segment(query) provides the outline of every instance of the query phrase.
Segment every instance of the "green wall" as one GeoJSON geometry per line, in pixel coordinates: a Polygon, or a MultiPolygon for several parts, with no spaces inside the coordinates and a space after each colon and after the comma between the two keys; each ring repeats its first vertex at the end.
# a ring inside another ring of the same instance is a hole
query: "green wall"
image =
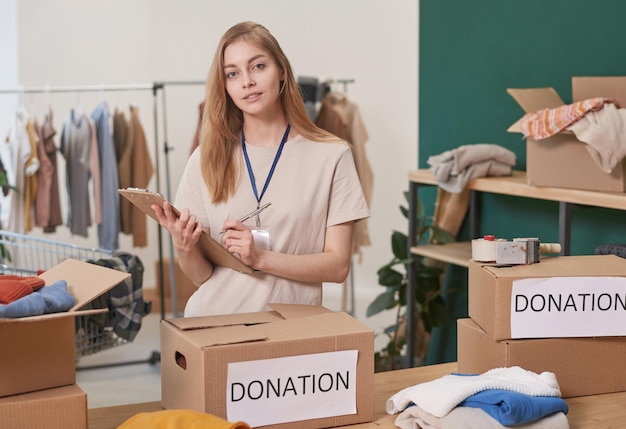
{"type": "MultiPolygon", "coordinates": [[[[486,143],[500,144],[517,154],[517,169],[526,170],[525,143],[519,134],[507,133],[506,129],[524,113],[506,92],[506,88],[553,87],[567,103],[571,100],[571,76],[605,76],[626,75],[626,57],[623,46],[626,41],[626,0],[420,0],[419,69],[419,168],[427,168],[428,157],[465,144],[486,143]]],[[[544,242],[558,241],[558,203],[533,200],[509,196],[484,195],[481,233],[490,233],[500,237],[537,236],[544,242]]],[[[626,213],[609,209],[588,208],[573,212],[571,254],[592,254],[598,245],[609,243],[626,243],[626,213]]],[[[450,322],[434,334],[428,363],[456,360],[456,317],[466,317],[466,293],[457,293],[449,296],[450,322]]],[[[456,287],[466,279],[466,269],[450,268],[449,277],[456,287]]],[[[434,190],[426,190],[419,193],[427,210],[433,211],[434,190]]],[[[465,225],[458,239],[469,239],[465,225]]]]}

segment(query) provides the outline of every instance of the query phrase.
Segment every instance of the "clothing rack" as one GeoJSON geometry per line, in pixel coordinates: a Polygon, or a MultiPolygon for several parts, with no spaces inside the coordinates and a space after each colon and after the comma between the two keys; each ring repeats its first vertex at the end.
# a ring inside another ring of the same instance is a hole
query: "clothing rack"
{"type": "MultiPolygon", "coordinates": [[[[163,151],[165,159],[165,172],[166,184],[165,197],[168,201],[172,201],[169,159],[169,152],[174,149],[168,145],[167,119],[167,105],[165,88],[168,86],[194,86],[205,85],[205,81],[191,81],[169,81],[155,82],[155,98],[156,96],[156,91],[160,91],[162,96],[163,115],[162,113],[164,138],[163,141],[163,151]]],[[[172,311],[176,318],[178,315],[177,298],[175,274],[175,257],[172,239],[170,234],[169,239],[169,265],[170,295],[172,311]]],[[[159,249],[160,291],[162,292],[161,301],[162,320],[164,317],[165,306],[163,281],[164,275],[162,248],[160,244],[159,249]]],[[[160,192],[160,182],[157,173],[157,192],[160,192]]],[[[155,132],[155,143],[158,155],[158,143],[155,132]]],[[[160,239],[161,229],[159,226],[159,241],[160,239]]]]}
{"type": "Polygon", "coordinates": [[[322,82],[323,83],[329,85],[333,84],[334,83],[339,83],[343,85],[343,92],[347,92],[348,83],[349,84],[355,83],[355,79],[349,78],[344,78],[342,79],[328,79],[322,82]]]}
{"type": "MultiPolygon", "coordinates": [[[[155,146],[156,192],[161,192],[159,155],[159,132],[158,95],[160,90],[163,95],[163,124],[166,131],[166,120],[165,87],[169,85],[197,85],[205,83],[198,81],[164,81],[160,82],[107,85],[103,84],[95,85],[61,86],[52,86],[48,85],[36,87],[0,88],[0,94],[8,94],[63,93],[99,92],[142,91],[152,91],[153,97],[154,132],[155,146]]],[[[159,267],[160,272],[159,287],[161,305],[161,319],[165,319],[165,300],[164,281],[162,228],[158,225],[159,267]]],[[[147,360],[115,363],[76,369],[89,369],[143,363],[154,364],[160,360],[156,357],[160,352],[153,352],[147,360]]],[[[175,314],[175,306],[176,292],[174,258],[170,256],[170,280],[172,301],[175,314]]],[[[169,163],[166,162],[166,174],[168,190],[167,196],[169,199],[169,163]]],[[[165,139],[164,144],[164,151],[166,158],[170,148],[165,139]]],[[[170,237],[170,255],[173,255],[173,245],[170,237]]]]}
{"type": "MultiPolygon", "coordinates": [[[[0,89],[0,94],[10,94],[59,93],[106,92],[135,91],[153,91],[153,103],[155,151],[156,192],[161,193],[159,153],[159,133],[158,92],[162,94],[163,119],[164,135],[163,150],[165,157],[166,177],[167,187],[166,198],[171,201],[169,162],[168,157],[169,151],[173,149],[167,144],[167,125],[165,87],[170,86],[204,85],[205,81],[160,81],[149,83],[111,84],[64,86],[52,86],[48,85],[37,87],[24,87],[0,89]]],[[[161,319],[165,319],[165,301],[164,280],[162,228],[158,225],[159,271],[159,289],[161,304],[161,319]]],[[[171,290],[171,300],[174,316],[177,316],[175,269],[173,244],[170,237],[169,244],[170,264],[169,275],[171,290]]]]}

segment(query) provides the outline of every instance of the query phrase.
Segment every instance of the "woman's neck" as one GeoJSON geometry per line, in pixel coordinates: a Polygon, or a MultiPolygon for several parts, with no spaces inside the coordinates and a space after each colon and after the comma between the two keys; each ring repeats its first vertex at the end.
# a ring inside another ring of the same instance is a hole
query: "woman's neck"
{"type": "Polygon", "coordinates": [[[243,129],[246,143],[254,146],[267,147],[279,146],[287,127],[287,120],[278,120],[270,122],[250,120],[249,118],[244,121],[243,129]]]}

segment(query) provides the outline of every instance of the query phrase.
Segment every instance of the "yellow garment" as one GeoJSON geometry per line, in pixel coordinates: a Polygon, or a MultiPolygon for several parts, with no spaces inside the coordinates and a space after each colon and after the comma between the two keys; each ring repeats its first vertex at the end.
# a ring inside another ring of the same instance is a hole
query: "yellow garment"
{"type": "Polygon", "coordinates": [[[242,422],[231,422],[210,414],[189,410],[164,410],[162,411],[139,413],[131,417],[121,424],[117,429],[250,429],[249,424],[242,422]]]}
{"type": "Polygon", "coordinates": [[[34,221],[34,208],[38,187],[38,181],[37,172],[40,166],[40,162],[38,157],[37,146],[39,140],[33,122],[29,120],[26,125],[30,147],[30,154],[24,165],[25,172],[24,187],[24,232],[29,232],[33,229],[34,221]]]}

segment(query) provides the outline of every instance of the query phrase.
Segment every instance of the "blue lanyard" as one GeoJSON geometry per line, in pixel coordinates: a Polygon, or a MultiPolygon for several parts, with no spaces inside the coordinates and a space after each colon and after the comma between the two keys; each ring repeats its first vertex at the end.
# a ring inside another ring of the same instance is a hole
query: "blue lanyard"
{"type": "Polygon", "coordinates": [[[257,209],[259,206],[262,198],[268,186],[274,172],[276,166],[288,137],[290,129],[289,123],[283,136],[276,155],[273,162],[260,196],[258,194],[255,178],[252,169],[249,158],[247,152],[245,143],[245,139],[243,129],[241,135],[241,139],[242,147],[247,168],[250,180],[253,190],[255,196],[257,200],[257,209]]]}

